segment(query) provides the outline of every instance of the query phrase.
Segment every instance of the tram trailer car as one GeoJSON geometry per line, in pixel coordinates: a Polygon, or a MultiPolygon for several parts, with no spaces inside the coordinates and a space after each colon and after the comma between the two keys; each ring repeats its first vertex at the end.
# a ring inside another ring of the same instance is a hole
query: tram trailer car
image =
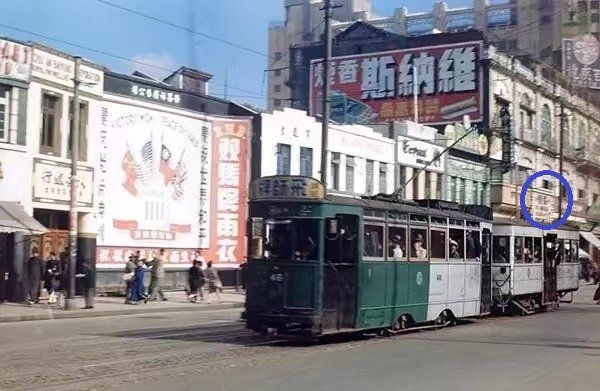
{"type": "Polygon", "coordinates": [[[246,300],[244,316],[248,328],[260,332],[275,330],[281,334],[319,335],[360,330],[386,330],[393,332],[423,322],[449,323],[458,318],[484,315],[490,312],[492,301],[489,253],[492,226],[489,221],[458,211],[458,204],[426,200],[419,204],[411,201],[392,202],[392,197],[355,198],[329,195],[325,198],[323,185],[310,177],[276,176],[258,179],[251,185],[246,300]]]}
{"type": "Polygon", "coordinates": [[[524,314],[556,307],[563,296],[567,293],[575,291],[579,288],[579,276],[580,264],[578,260],[578,232],[564,228],[546,231],[534,227],[523,221],[494,221],[492,245],[492,282],[494,307],[502,312],[517,310],[524,314]]]}

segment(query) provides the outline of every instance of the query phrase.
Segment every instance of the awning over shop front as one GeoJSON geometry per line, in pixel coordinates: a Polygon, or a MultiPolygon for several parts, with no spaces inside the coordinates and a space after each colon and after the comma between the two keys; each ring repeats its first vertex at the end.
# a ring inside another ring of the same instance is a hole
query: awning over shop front
{"type": "Polygon", "coordinates": [[[17,202],[0,201],[0,233],[9,233],[22,232],[31,235],[38,235],[47,232],[46,228],[32,217],[27,214],[21,205],[17,202]]]}
{"type": "Polygon", "coordinates": [[[600,240],[596,235],[591,232],[580,231],[580,235],[593,246],[600,249],[600,240]]]}

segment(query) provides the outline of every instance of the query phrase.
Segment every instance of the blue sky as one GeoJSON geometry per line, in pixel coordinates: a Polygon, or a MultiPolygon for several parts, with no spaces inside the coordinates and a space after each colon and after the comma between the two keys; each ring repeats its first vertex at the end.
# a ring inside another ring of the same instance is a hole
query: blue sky
{"type": "MultiPolygon", "coordinates": [[[[167,72],[156,68],[148,68],[126,61],[30,34],[32,32],[113,54],[121,57],[174,70],[181,65],[190,65],[215,75],[210,88],[212,94],[222,97],[226,74],[229,86],[228,93],[232,99],[264,107],[264,71],[267,67],[267,58],[196,35],[190,40],[189,33],[104,4],[97,0],[1,0],[0,35],[18,39],[36,41],[69,53],[82,56],[116,71],[128,73],[135,69],[140,69],[158,76],[167,72]],[[16,31],[5,26],[27,31],[16,31]]],[[[114,3],[184,26],[190,26],[190,9],[195,8],[195,18],[193,30],[230,41],[260,53],[267,53],[267,28],[270,20],[282,20],[284,16],[283,0],[107,0],[114,3]]],[[[396,7],[405,6],[412,12],[430,9],[434,1],[420,0],[374,0],[375,10],[379,15],[390,15],[396,7]]],[[[452,7],[470,5],[470,0],[446,1],[452,7]]]]}

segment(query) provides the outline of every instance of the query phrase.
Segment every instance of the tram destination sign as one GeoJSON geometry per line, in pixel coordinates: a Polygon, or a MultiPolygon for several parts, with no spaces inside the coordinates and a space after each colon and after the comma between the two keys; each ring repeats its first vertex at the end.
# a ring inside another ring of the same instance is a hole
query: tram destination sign
{"type": "Polygon", "coordinates": [[[296,176],[272,176],[258,179],[251,184],[250,200],[278,199],[323,199],[325,195],[324,187],[320,182],[313,178],[296,176]]]}

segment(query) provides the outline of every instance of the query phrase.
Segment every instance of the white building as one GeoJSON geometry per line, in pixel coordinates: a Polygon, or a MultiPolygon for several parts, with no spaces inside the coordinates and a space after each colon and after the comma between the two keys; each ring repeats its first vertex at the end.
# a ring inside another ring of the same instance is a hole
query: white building
{"type": "MultiPolygon", "coordinates": [[[[443,150],[442,146],[433,143],[436,131],[435,129],[408,122],[397,124],[401,131],[396,133],[396,139],[388,137],[368,127],[360,125],[343,125],[331,124],[329,128],[328,145],[328,178],[327,185],[331,192],[350,195],[372,195],[380,193],[390,193],[400,188],[413,177],[414,170],[421,168],[443,150]]],[[[303,111],[286,108],[282,111],[276,111],[262,115],[261,132],[261,176],[282,175],[303,175],[320,179],[321,149],[321,123],[303,111]]],[[[444,163],[443,157],[420,172],[409,182],[404,191],[405,198],[440,198],[442,194],[444,163]]]]}

